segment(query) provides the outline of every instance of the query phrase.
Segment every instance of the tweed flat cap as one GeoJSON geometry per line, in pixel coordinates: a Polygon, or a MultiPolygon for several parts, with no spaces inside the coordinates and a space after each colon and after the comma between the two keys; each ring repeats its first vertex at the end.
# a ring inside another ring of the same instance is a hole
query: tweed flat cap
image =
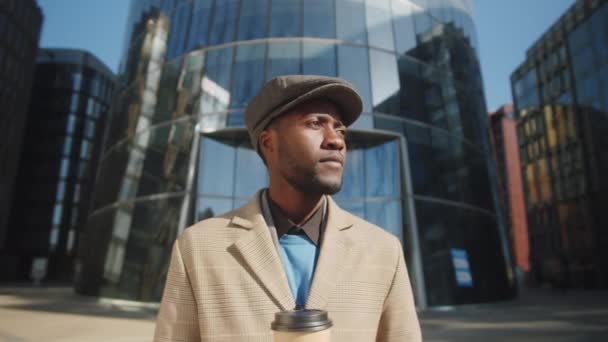
{"type": "Polygon", "coordinates": [[[274,78],[267,82],[248,104],[245,111],[245,119],[253,148],[259,152],[258,139],[261,133],[273,119],[285,113],[299,104],[314,99],[327,99],[339,107],[344,125],[349,126],[358,118],[362,111],[362,99],[350,83],[340,78],[316,75],[283,75],[274,78]]]}

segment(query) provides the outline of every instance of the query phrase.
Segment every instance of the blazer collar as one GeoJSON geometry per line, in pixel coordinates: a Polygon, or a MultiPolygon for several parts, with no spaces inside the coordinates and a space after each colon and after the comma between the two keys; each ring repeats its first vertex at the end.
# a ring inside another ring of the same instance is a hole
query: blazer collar
{"type": "Polygon", "coordinates": [[[354,224],[352,215],[341,209],[333,200],[330,196],[327,196],[327,221],[323,235],[320,252],[306,305],[306,309],[319,309],[326,310],[328,302],[334,292],[336,283],[343,274],[344,264],[351,249],[352,241],[345,232],[350,227],[354,224]]]}
{"type": "Polygon", "coordinates": [[[258,283],[281,310],[292,310],[295,306],[295,302],[290,290],[281,259],[275,246],[267,224],[264,219],[261,208],[260,193],[259,191],[247,204],[235,211],[230,221],[230,227],[244,228],[248,231],[244,234],[239,236],[233,244],[227,249],[258,283]]]}
{"type": "MultiPolygon", "coordinates": [[[[252,276],[259,283],[282,310],[292,310],[295,306],[295,301],[291,292],[281,259],[275,246],[267,224],[264,219],[261,207],[261,190],[247,204],[236,210],[230,220],[230,226],[247,229],[247,233],[239,237],[228,249],[252,276]]],[[[307,308],[325,309],[332,293],[334,292],[335,284],[342,274],[343,264],[351,248],[352,243],[349,237],[343,232],[354,225],[353,216],[339,207],[330,196],[326,196],[327,210],[327,221],[321,242],[321,248],[306,305],[307,308]]]]}

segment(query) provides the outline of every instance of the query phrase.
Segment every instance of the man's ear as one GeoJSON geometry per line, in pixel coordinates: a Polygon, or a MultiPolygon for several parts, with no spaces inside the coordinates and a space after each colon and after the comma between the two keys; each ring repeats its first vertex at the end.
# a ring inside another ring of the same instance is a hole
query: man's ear
{"type": "Polygon", "coordinates": [[[276,139],[275,138],[276,132],[268,127],[260,133],[259,138],[259,147],[262,154],[267,161],[269,153],[273,152],[276,147],[275,144],[276,139]]]}

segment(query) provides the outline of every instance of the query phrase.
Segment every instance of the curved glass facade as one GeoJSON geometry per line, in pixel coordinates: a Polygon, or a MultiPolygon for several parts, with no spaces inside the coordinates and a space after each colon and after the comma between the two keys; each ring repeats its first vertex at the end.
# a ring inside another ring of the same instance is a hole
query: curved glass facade
{"type": "Polygon", "coordinates": [[[83,256],[78,288],[85,293],[147,301],[160,300],[172,242],[181,230],[200,219],[238,207],[267,183],[267,171],[250,146],[244,126],[243,108],[265,81],[279,74],[320,74],[342,77],[352,82],[364,98],[364,115],[350,128],[348,157],[343,190],[335,197],[344,208],[381,226],[402,239],[419,306],[469,303],[507,298],[512,292],[504,241],[496,216],[488,167],[486,113],[477,54],[471,1],[341,0],[195,0],[133,1],[129,21],[129,33],[122,66],[122,90],[114,103],[98,180],[98,189],[85,238],[90,242],[83,256]],[[466,250],[473,284],[459,285],[450,250],[466,250]]]}

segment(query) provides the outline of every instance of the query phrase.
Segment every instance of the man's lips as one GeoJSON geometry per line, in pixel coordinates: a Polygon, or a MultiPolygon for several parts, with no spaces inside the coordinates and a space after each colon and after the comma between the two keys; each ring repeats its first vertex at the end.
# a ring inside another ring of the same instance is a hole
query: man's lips
{"type": "Polygon", "coordinates": [[[337,155],[335,156],[329,156],[321,158],[319,161],[323,163],[327,162],[331,162],[340,164],[342,166],[344,163],[344,158],[341,156],[337,156],[337,155]]]}

